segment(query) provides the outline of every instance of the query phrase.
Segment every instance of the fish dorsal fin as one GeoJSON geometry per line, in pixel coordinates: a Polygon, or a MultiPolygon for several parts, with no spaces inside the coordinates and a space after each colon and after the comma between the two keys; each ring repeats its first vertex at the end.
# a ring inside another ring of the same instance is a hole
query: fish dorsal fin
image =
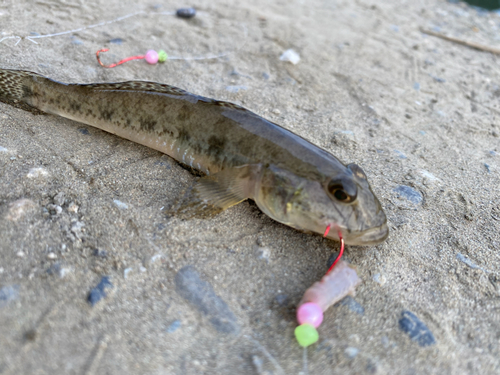
{"type": "Polygon", "coordinates": [[[240,167],[228,168],[223,170],[213,175],[203,177],[199,179],[195,185],[188,189],[179,202],[170,212],[185,219],[195,217],[200,218],[204,218],[213,216],[249,198],[254,198],[255,184],[259,176],[261,165],[245,165],[240,167]]]}
{"type": "Polygon", "coordinates": [[[233,103],[209,98],[190,93],[180,88],[171,85],[147,81],[126,81],[128,82],[106,83],[84,84],[69,84],[93,90],[112,91],[125,91],[148,92],[156,93],[179,96],[190,97],[193,102],[201,102],[244,112],[254,116],[257,116],[245,108],[233,103]]]}
{"type": "Polygon", "coordinates": [[[177,87],[166,84],[159,83],[146,81],[126,81],[128,82],[107,83],[85,84],[78,84],[78,86],[85,87],[94,90],[132,91],[153,92],[174,95],[179,95],[183,96],[188,95],[193,95],[186,91],[177,87]]]}

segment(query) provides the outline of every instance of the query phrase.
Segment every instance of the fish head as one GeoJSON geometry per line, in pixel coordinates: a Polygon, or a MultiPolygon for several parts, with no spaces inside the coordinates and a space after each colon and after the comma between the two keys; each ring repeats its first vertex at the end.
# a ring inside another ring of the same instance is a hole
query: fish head
{"type": "Polygon", "coordinates": [[[379,201],[374,194],[362,169],[355,164],[350,164],[332,175],[322,174],[313,177],[309,174],[299,174],[275,165],[270,165],[262,170],[260,181],[256,186],[255,201],[262,211],[275,220],[299,230],[323,234],[328,226],[332,228],[326,237],[339,241],[339,231],[347,245],[373,245],[384,241],[388,235],[387,219],[379,201]]]}

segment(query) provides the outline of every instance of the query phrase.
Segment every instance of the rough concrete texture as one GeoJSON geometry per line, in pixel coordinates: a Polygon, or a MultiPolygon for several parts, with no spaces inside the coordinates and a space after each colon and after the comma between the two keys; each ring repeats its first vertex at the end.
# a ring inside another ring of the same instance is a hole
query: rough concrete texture
{"type": "MultiPolygon", "coordinates": [[[[0,44],[0,67],[31,70],[64,82],[91,82],[142,79],[172,84],[199,94],[239,103],[299,134],[347,162],[357,162],[365,170],[389,217],[391,233],[386,243],[371,247],[347,247],[346,258],[356,267],[363,282],[355,296],[329,309],[319,330],[320,341],[308,349],[306,369],[302,350],[293,338],[295,308],[304,291],[322,276],[337,244],[274,222],[247,201],[212,219],[183,221],[162,213],[196,177],[165,155],[78,123],[49,115],[36,115],[0,102],[0,374],[305,374],[492,374],[500,372],[500,70],[499,57],[420,33],[420,26],[491,46],[499,45],[500,16],[476,11],[461,4],[435,0],[407,1],[264,1],[240,2],[193,0],[199,14],[190,21],[167,15],[141,14],[116,23],[35,41],[9,39],[0,44]],[[94,53],[104,46],[112,48],[102,59],[108,62],[162,47],[172,56],[194,57],[232,52],[213,60],[174,60],[153,67],[140,60],[107,70],[97,65],[94,53]],[[289,48],[299,53],[301,59],[297,66],[278,58],[289,48]],[[104,279],[101,298],[92,306],[88,296],[104,279]]],[[[52,34],[138,12],[167,12],[185,5],[172,1],[149,1],[7,0],[0,2],[1,36],[52,34]]]]}

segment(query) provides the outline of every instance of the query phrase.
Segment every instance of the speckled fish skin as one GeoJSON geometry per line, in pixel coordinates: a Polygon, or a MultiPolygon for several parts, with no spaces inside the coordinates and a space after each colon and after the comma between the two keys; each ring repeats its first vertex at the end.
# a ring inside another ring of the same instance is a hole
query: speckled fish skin
{"type": "Polygon", "coordinates": [[[297,229],[322,234],[329,223],[338,229],[330,231],[328,238],[337,239],[340,230],[347,244],[358,245],[376,244],[384,240],[388,234],[385,215],[378,200],[373,193],[361,168],[353,164],[345,166],[332,155],[293,133],[238,105],[199,96],[169,85],[150,82],[136,81],[118,83],[72,84],[60,83],[32,72],[0,69],[0,96],[21,101],[40,110],[90,125],[160,151],[187,165],[206,174],[196,186],[196,193],[204,207],[208,204],[225,209],[246,199],[254,199],[261,210],[272,218],[297,229]],[[355,192],[354,200],[346,203],[336,199],[329,189],[332,179],[341,182],[355,192]]]}

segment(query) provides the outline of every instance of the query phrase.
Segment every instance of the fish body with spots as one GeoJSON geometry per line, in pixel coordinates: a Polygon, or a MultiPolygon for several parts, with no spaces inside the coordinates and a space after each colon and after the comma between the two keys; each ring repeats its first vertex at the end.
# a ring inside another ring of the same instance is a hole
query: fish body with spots
{"type": "Polygon", "coordinates": [[[186,206],[195,213],[214,208],[220,211],[247,199],[253,199],[262,211],[275,220],[300,230],[322,234],[329,225],[337,229],[329,232],[328,237],[338,241],[340,233],[348,245],[369,245],[382,242],[388,235],[386,217],[361,168],[355,164],[344,165],[336,157],[286,129],[238,105],[193,94],[173,86],[153,82],[133,81],[116,83],[72,84],[61,83],[32,72],[0,69],[0,96],[8,100],[17,100],[42,111],[84,123],[160,151],[204,174],[193,187],[186,206]]]}

